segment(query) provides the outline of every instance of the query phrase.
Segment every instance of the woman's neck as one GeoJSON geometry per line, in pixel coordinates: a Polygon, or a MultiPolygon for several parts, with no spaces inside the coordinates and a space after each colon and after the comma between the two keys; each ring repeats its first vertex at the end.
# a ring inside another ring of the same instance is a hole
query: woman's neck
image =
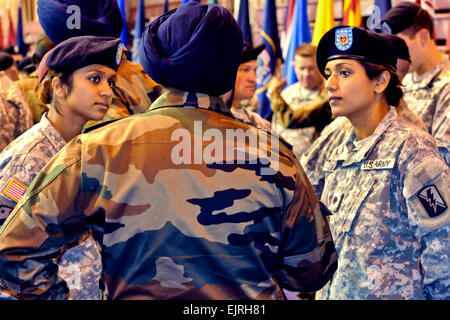
{"type": "Polygon", "coordinates": [[[376,101],[372,107],[365,109],[360,113],[352,115],[349,119],[354,129],[356,137],[359,141],[364,139],[370,136],[389,111],[389,106],[384,99],[381,101],[376,101]]]}
{"type": "Polygon", "coordinates": [[[60,134],[65,141],[68,142],[76,136],[80,134],[82,130],[84,125],[83,123],[79,123],[74,119],[70,117],[64,115],[57,112],[56,111],[55,107],[51,106],[48,112],[47,118],[53,126],[60,134]]]}

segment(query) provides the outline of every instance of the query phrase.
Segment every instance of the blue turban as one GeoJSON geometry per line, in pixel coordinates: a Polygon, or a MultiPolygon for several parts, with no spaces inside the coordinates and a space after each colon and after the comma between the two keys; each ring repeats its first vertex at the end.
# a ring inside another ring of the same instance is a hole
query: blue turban
{"type": "Polygon", "coordinates": [[[47,36],[56,44],[72,37],[89,35],[96,36],[100,36],[119,37],[122,31],[123,23],[120,10],[115,0],[37,0],[37,11],[40,23],[47,36]],[[80,20],[77,22],[77,13],[80,13],[80,20]],[[75,10],[66,10],[71,6],[78,6],[70,8],[75,10]]]}
{"type": "Polygon", "coordinates": [[[213,4],[203,4],[195,2],[190,2],[155,19],[145,30],[140,46],[140,61],[144,69],[152,79],[164,86],[184,91],[202,93],[215,96],[221,95],[234,88],[238,68],[241,62],[243,47],[242,33],[239,26],[230,12],[223,7],[213,4]]]}

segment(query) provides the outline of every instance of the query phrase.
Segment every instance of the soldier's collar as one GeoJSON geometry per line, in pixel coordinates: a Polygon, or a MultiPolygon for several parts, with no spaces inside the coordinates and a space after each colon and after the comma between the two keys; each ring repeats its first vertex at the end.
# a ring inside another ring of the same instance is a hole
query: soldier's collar
{"type": "Polygon", "coordinates": [[[411,79],[412,83],[418,87],[428,87],[435,77],[445,70],[450,68],[450,64],[449,57],[445,55],[444,55],[442,60],[438,63],[430,70],[421,76],[418,76],[415,72],[411,73],[411,79]]]}
{"type": "Polygon", "coordinates": [[[56,150],[60,150],[64,147],[66,143],[62,136],[60,134],[53,126],[47,117],[47,112],[45,112],[41,118],[39,124],[43,133],[50,142],[55,148],[56,150]]]}
{"type": "Polygon", "coordinates": [[[356,143],[357,139],[353,127],[347,136],[343,144],[345,147],[343,151],[340,155],[337,160],[344,160],[344,166],[367,159],[375,146],[380,139],[383,134],[392,123],[397,117],[397,114],[395,108],[390,108],[389,112],[385,116],[381,122],[378,125],[373,133],[368,137],[360,142],[356,143]]]}
{"type": "Polygon", "coordinates": [[[170,88],[165,88],[163,94],[154,102],[153,102],[148,111],[149,111],[161,108],[170,107],[198,108],[205,109],[221,113],[230,116],[234,118],[228,106],[224,103],[222,99],[218,97],[205,94],[188,92],[178,90],[170,88]]]}

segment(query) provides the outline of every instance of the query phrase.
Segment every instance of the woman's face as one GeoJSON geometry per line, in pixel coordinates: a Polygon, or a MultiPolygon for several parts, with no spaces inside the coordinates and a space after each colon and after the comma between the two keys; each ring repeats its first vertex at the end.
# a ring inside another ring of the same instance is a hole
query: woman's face
{"type": "Polygon", "coordinates": [[[64,116],[72,117],[74,122],[86,122],[89,120],[102,120],[108,110],[112,100],[113,94],[112,87],[114,86],[116,78],[116,72],[112,69],[106,66],[97,64],[93,64],[76,70],[72,75],[72,89],[66,98],[62,109],[64,116]]]}
{"type": "Polygon", "coordinates": [[[249,99],[253,97],[255,91],[256,81],[256,74],[257,64],[256,60],[252,60],[245,63],[242,63],[239,67],[236,80],[235,89],[235,97],[240,100],[249,99]]]}
{"type": "Polygon", "coordinates": [[[328,62],[325,68],[326,82],[326,87],[332,112],[336,116],[345,116],[350,118],[354,115],[365,114],[373,103],[375,96],[375,90],[376,80],[370,80],[363,66],[358,61],[350,59],[337,59],[328,62]]]}

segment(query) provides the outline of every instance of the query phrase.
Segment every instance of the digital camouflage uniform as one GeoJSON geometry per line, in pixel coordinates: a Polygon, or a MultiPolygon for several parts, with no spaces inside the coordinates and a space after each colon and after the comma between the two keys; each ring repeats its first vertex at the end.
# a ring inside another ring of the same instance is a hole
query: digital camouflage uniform
{"type": "MultiPolygon", "coordinates": [[[[45,114],[39,123],[35,125],[9,145],[0,155],[0,225],[2,225],[20,199],[20,192],[24,192],[34,178],[50,159],[66,144],[64,140],[47,119],[45,114]]],[[[100,254],[91,236],[79,246],[73,247],[65,252],[59,264],[59,275],[68,282],[71,293],[70,298],[76,300],[99,299],[99,279],[101,271],[100,254]]]]}
{"type": "Polygon", "coordinates": [[[13,82],[6,76],[4,72],[0,72],[0,151],[2,151],[8,144],[19,136],[33,125],[32,115],[28,106],[19,90],[15,86],[13,82]]]}
{"type": "MultiPolygon", "coordinates": [[[[332,153],[347,137],[352,127],[350,121],[345,117],[339,117],[324,128],[319,137],[314,141],[312,145],[302,156],[300,162],[307,175],[318,198],[321,197],[324,185],[325,175],[323,168],[332,153]]],[[[427,127],[420,118],[407,107],[405,101],[402,99],[399,104],[399,106],[395,108],[399,117],[399,121],[404,121],[422,130],[427,131],[427,127]]]]}
{"type": "Polygon", "coordinates": [[[298,158],[307,150],[318,135],[316,128],[312,126],[300,128],[292,127],[294,120],[298,121],[302,118],[306,118],[314,110],[319,109],[327,100],[325,92],[317,90],[311,90],[303,87],[297,82],[283,90],[280,94],[273,90],[268,91],[268,96],[270,100],[273,111],[272,124],[272,128],[278,132],[283,138],[293,146],[294,152],[298,158]]]}
{"type": "Polygon", "coordinates": [[[145,72],[142,67],[142,66],[127,60],[125,55],[123,55],[121,63],[116,74],[117,80],[113,90],[114,94],[112,103],[103,119],[99,121],[88,121],[84,127],[87,127],[107,121],[122,118],[134,114],[138,114],[144,112],[149,108],[153,101],[157,99],[161,92],[161,86],[155,83],[145,72]]]}
{"type": "Polygon", "coordinates": [[[420,116],[428,128],[428,132],[442,143],[448,148],[450,148],[450,64],[448,56],[444,56],[444,60],[439,63],[431,70],[419,77],[412,73],[407,74],[403,80],[403,84],[404,98],[411,110],[420,116]]]}
{"type": "Polygon", "coordinates": [[[103,265],[104,297],[108,299],[278,299],[283,287],[293,290],[317,290],[330,278],[336,267],[336,256],[327,223],[306,177],[294,155],[281,143],[271,142],[270,159],[266,153],[268,139],[264,132],[234,119],[226,105],[219,98],[170,90],[162,95],[146,113],[125,118],[85,133],[72,140],[45,166],[0,231],[0,286],[23,298],[65,298],[67,293],[64,281],[56,277],[56,269],[51,258],[67,243],[76,239],[90,229],[100,246],[103,265]],[[227,129],[248,130],[249,137],[261,135],[260,146],[251,146],[247,139],[241,140],[226,136],[227,129]],[[198,149],[211,147],[211,134],[220,142],[215,152],[201,154],[198,149]],[[247,155],[253,162],[241,161],[247,155]],[[190,158],[179,163],[179,156],[190,158]],[[225,158],[226,150],[232,150],[232,154],[225,158]]]}
{"type": "Polygon", "coordinates": [[[230,109],[233,115],[236,119],[248,124],[254,126],[259,129],[264,129],[268,131],[272,130],[271,129],[271,125],[270,122],[264,119],[258,114],[255,112],[251,111],[247,109],[241,105],[239,109],[235,108],[230,109]]]}
{"type": "Polygon", "coordinates": [[[316,296],[320,299],[450,299],[450,213],[448,207],[450,200],[449,180],[450,175],[448,150],[440,144],[439,150],[435,143],[439,143],[427,133],[398,120],[395,109],[391,109],[370,137],[358,142],[352,128],[349,136],[331,156],[325,167],[325,185],[321,200],[333,214],[328,217],[337,250],[339,267],[331,280],[316,296]]]}

